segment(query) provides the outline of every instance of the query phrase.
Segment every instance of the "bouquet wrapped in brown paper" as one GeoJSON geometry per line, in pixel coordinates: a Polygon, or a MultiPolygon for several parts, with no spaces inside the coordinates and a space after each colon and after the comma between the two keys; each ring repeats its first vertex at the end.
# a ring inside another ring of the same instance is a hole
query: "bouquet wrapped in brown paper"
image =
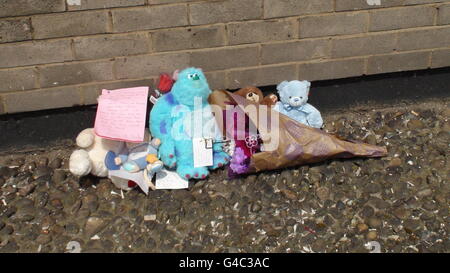
{"type": "Polygon", "coordinates": [[[230,165],[231,175],[253,173],[262,171],[279,169],[294,166],[319,162],[327,159],[338,158],[365,157],[381,157],[387,155],[386,148],[363,143],[359,143],[343,140],[334,135],[328,134],[321,130],[307,126],[273,110],[269,107],[248,100],[240,96],[227,91],[214,91],[209,98],[209,102],[215,109],[216,120],[225,138],[234,140],[236,147],[230,165]],[[217,116],[217,109],[223,111],[217,116]]]}

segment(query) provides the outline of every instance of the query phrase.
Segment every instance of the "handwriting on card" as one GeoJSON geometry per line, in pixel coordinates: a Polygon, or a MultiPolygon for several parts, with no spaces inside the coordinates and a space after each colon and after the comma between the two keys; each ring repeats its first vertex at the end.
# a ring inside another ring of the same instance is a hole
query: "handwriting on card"
{"type": "Polygon", "coordinates": [[[132,88],[113,90],[104,90],[100,96],[98,101],[98,105],[95,123],[95,132],[98,136],[111,139],[132,142],[141,142],[144,140],[147,105],[149,87],[135,87],[137,88],[132,88]]]}
{"type": "Polygon", "coordinates": [[[194,167],[198,167],[211,166],[213,165],[213,154],[212,139],[198,138],[193,138],[192,142],[193,142],[194,167]]]}

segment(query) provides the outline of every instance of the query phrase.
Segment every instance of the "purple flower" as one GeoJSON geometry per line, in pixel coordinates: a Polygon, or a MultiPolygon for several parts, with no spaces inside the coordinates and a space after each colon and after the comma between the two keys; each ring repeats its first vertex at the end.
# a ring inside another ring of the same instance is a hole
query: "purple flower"
{"type": "Polygon", "coordinates": [[[230,167],[233,172],[239,174],[245,173],[247,171],[248,167],[245,163],[245,162],[247,158],[245,155],[244,151],[239,147],[237,147],[230,162],[230,167]]]}

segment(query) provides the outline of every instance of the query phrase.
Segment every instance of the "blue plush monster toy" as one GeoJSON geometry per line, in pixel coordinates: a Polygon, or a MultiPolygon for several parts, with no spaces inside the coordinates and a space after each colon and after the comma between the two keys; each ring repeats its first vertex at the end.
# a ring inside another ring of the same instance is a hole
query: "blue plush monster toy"
{"type": "Polygon", "coordinates": [[[295,80],[290,82],[286,81],[281,82],[277,87],[278,93],[280,97],[280,101],[276,103],[274,110],[286,115],[295,120],[306,125],[316,128],[321,128],[323,125],[323,121],[320,112],[313,106],[307,102],[309,94],[311,83],[307,81],[301,81],[295,80]]]}
{"type": "MultiPolygon", "coordinates": [[[[187,68],[180,72],[177,79],[170,92],[159,98],[153,107],[150,114],[150,129],[152,136],[160,139],[159,155],[164,164],[170,168],[176,168],[177,173],[183,178],[188,179],[192,178],[197,179],[204,179],[209,173],[208,169],[214,169],[223,166],[229,162],[230,157],[222,149],[222,144],[215,141],[212,147],[213,155],[213,165],[205,167],[194,167],[193,139],[198,137],[199,133],[204,134],[202,130],[208,124],[215,121],[211,108],[208,102],[208,97],[212,91],[210,89],[206,79],[201,69],[191,68],[187,68]]],[[[202,135],[201,138],[210,138],[216,140],[221,139],[221,135],[216,134],[208,136],[202,135]]]]}

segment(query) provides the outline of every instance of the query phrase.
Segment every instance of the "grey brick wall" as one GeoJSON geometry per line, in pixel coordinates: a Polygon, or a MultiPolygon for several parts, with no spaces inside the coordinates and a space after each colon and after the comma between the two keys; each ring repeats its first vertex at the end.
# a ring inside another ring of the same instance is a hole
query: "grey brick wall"
{"type": "Polygon", "coordinates": [[[154,84],[160,72],[167,72],[188,66],[198,66],[204,69],[212,88],[236,88],[248,85],[273,85],[283,80],[302,79],[314,80],[335,79],[365,75],[450,66],[450,0],[380,0],[381,5],[369,5],[367,0],[0,0],[0,114],[93,104],[102,88],[112,89],[154,84]]]}

